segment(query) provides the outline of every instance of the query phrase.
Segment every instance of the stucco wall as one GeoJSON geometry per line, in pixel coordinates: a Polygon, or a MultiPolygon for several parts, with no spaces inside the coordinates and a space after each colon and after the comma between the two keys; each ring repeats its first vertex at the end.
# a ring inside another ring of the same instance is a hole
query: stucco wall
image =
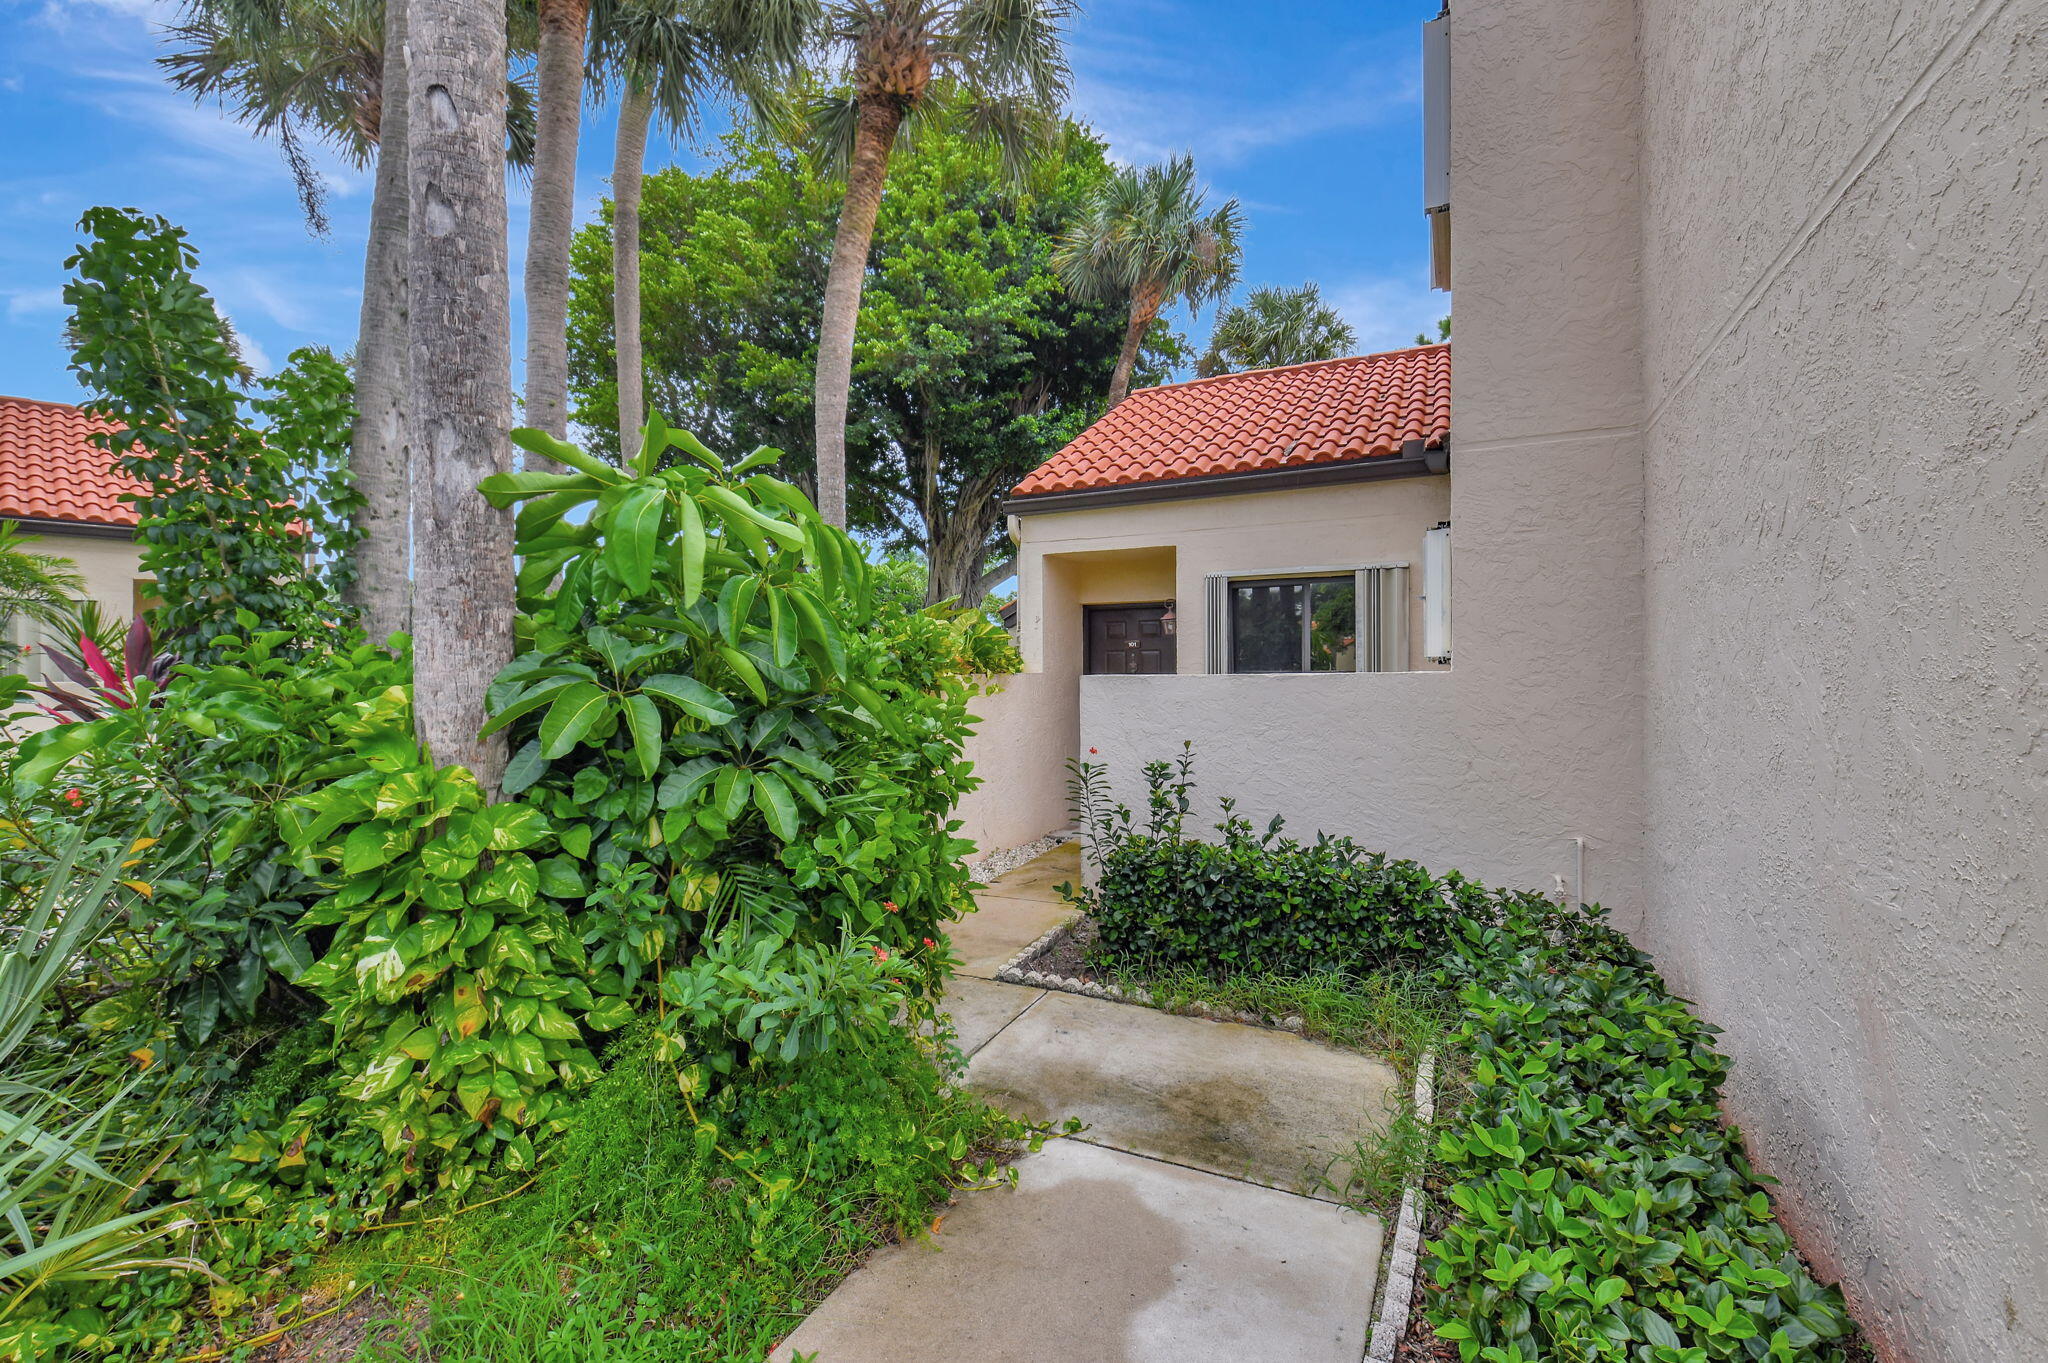
{"type": "MultiPolygon", "coordinates": [[[[28,551],[69,559],[85,580],[85,597],[100,603],[103,610],[113,617],[125,620],[133,618],[135,583],[145,576],[140,569],[141,548],[130,539],[81,535],[39,534],[25,537],[28,551]]],[[[15,623],[9,626],[18,636],[31,627],[15,623]]],[[[32,660],[27,664],[32,675],[41,676],[32,660]]],[[[31,642],[25,636],[11,642],[31,642]]]]}
{"type": "Polygon", "coordinates": [[[1065,765],[1078,751],[1077,701],[1072,678],[1026,673],[992,680],[999,689],[974,701],[969,709],[981,721],[966,746],[966,755],[983,779],[983,785],[958,802],[954,816],[964,824],[958,835],[973,840],[981,853],[1015,847],[1067,826],[1065,765]]]}
{"type": "Polygon", "coordinates": [[[1177,600],[1177,670],[1185,675],[1202,673],[1205,659],[1204,577],[1212,572],[1251,573],[1400,561],[1411,564],[1410,666],[1435,669],[1421,654],[1420,571],[1423,533],[1452,515],[1451,477],[1430,476],[1241,495],[1195,498],[1016,517],[1020,602],[1028,614],[1020,620],[1021,645],[1028,671],[1080,670],[1081,604],[1177,600]]]}
{"type": "MultiPolygon", "coordinates": [[[[1642,13],[1645,89],[1646,538],[1650,949],[1725,1036],[1736,1063],[1727,1103],[1764,1168],[1784,1179],[1778,1204],[1823,1273],[1838,1276],[1889,1359],[1990,1363],[2048,1357],[2048,764],[2041,666],[2048,634],[2048,437],[2041,281],[2048,145],[2048,7],[1944,0],[1900,10],[1873,0],[1646,0],[1642,13]]],[[[1461,291],[1458,309],[1461,377],[1476,311],[1461,291]]]]}

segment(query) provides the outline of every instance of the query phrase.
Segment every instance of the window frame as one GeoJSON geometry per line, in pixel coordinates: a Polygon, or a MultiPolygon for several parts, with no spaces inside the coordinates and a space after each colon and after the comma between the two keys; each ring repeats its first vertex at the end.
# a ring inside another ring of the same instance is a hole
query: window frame
{"type": "Polygon", "coordinates": [[[1282,672],[1239,670],[1235,665],[1236,587],[1242,583],[1307,584],[1353,579],[1354,672],[1411,671],[1408,635],[1410,562],[1402,560],[1349,565],[1328,565],[1206,574],[1208,594],[1206,665],[1211,674],[1254,676],[1336,675],[1316,672],[1306,666],[1309,660],[1309,624],[1314,612],[1305,608],[1303,618],[1302,669],[1282,672]]]}

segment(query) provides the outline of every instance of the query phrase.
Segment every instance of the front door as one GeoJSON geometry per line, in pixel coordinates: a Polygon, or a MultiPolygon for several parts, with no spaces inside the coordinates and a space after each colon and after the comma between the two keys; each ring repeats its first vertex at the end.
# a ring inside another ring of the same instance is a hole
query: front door
{"type": "Polygon", "coordinates": [[[1173,674],[1176,670],[1175,637],[1167,632],[1164,622],[1167,606],[1160,604],[1085,607],[1086,671],[1089,675],[1110,674],[1173,674]]]}

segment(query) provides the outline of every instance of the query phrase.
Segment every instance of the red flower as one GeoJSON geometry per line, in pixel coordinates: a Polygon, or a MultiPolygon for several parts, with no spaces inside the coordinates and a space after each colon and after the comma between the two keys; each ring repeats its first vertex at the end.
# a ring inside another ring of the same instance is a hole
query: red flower
{"type": "Polygon", "coordinates": [[[936,944],[934,940],[928,936],[922,939],[924,945],[928,948],[935,948],[936,944]]]}
{"type": "Polygon", "coordinates": [[[878,963],[886,962],[889,958],[889,954],[881,947],[878,945],[872,948],[875,959],[878,963]]]}
{"type": "Polygon", "coordinates": [[[890,913],[896,913],[900,912],[899,906],[892,900],[884,900],[884,906],[885,910],[890,913]]]}
{"type": "Polygon", "coordinates": [[[1099,750],[1095,747],[1091,747],[1088,752],[1092,755],[1097,755],[1099,750]]]}
{"type": "Polygon", "coordinates": [[[63,798],[75,808],[80,807],[85,803],[84,796],[79,788],[74,787],[66,790],[63,794],[63,798]]]}

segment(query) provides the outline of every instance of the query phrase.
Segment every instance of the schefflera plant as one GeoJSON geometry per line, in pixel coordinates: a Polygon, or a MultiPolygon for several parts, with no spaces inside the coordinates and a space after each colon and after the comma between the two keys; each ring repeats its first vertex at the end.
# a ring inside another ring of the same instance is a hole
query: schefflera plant
{"type": "Polygon", "coordinates": [[[750,1062],[797,1062],[834,1044],[845,1028],[886,1021],[907,998],[926,996],[944,968],[942,923],[970,902],[951,807],[976,781],[962,755],[973,683],[929,658],[963,652],[948,631],[967,627],[932,614],[877,618],[864,554],[848,534],[825,523],[800,489],[768,472],[780,453],[763,447],[732,464],[654,418],[629,466],[614,466],[534,430],[513,437],[568,471],[498,475],[483,484],[494,505],[517,506],[523,651],[489,688],[490,730],[507,729],[513,749],[504,791],[542,811],[559,831],[559,851],[540,863],[542,893],[568,903],[599,996],[632,997],[664,1019],[670,1052],[722,1075],[750,1062]]]}

